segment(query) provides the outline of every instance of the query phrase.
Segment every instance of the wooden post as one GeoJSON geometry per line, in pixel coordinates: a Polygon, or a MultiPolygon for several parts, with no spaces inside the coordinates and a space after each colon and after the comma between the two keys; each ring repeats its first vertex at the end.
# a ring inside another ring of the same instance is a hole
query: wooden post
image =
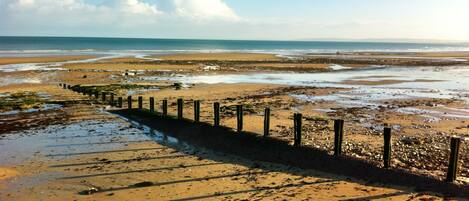
{"type": "Polygon", "coordinates": [[[164,99],[162,102],[162,111],[164,116],[166,116],[168,114],[167,111],[168,103],[167,99],[164,99]]]}
{"type": "Polygon", "coordinates": [[[132,109],[132,96],[128,96],[127,100],[128,104],[128,109],[132,109]]]}
{"type": "Polygon", "coordinates": [[[342,153],[342,148],[343,134],[343,130],[344,120],[335,120],[334,123],[334,134],[335,132],[334,139],[334,156],[340,156],[342,153]]]}
{"type": "Polygon", "coordinates": [[[118,97],[118,103],[117,103],[119,108],[122,108],[123,106],[123,98],[122,97],[118,97]]]}
{"type": "Polygon", "coordinates": [[[199,100],[195,100],[194,103],[194,122],[199,123],[200,121],[200,102],[199,100]]]}
{"type": "Polygon", "coordinates": [[[446,181],[448,182],[452,182],[456,181],[457,174],[458,170],[459,148],[460,147],[461,139],[460,137],[452,137],[451,139],[450,146],[451,150],[450,154],[446,181]]]}
{"type": "Polygon", "coordinates": [[[105,102],[106,100],[106,92],[102,92],[102,102],[105,102]]]}
{"type": "Polygon", "coordinates": [[[295,147],[299,147],[301,146],[302,132],[302,115],[301,113],[297,113],[295,114],[294,115],[294,145],[295,147]]]}
{"type": "Polygon", "coordinates": [[[216,127],[220,126],[220,104],[219,102],[215,102],[213,106],[214,106],[214,126],[216,127]]]}
{"type": "Polygon", "coordinates": [[[390,160],[391,162],[391,128],[384,128],[384,142],[383,159],[383,164],[384,168],[389,168],[391,165],[390,160]]]}
{"type": "Polygon", "coordinates": [[[177,98],[177,118],[179,119],[183,119],[183,99],[179,98],[178,100],[177,98]]]}
{"type": "Polygon", "coordinates": [[[149,100],[150,107],[149,105],[150,108],[151,113],[152,112],[156,111],[154,109],[154,97],[150,97],[149,100]]]}
{"type": "Polygon", "coordinates": [[[264,115],[264,132],[263,136],[265,137],[269,136],[270,128],[270,108],[265,108],[264,115]]]}
{"type": "Polygon", "coordinates": [[[236,105],[237,122],[237,131],[240,132],[243,130],[243,105],[236,105]]]}
{"type": "Polygon", "coordinates": [[[143,109],[143,98],[144,97],[140,96],[138,98],[138,109],[143,109]]]}
{"type": "Polygon", "coordinates": [[[110,93],[110,106],[114,106],[114,93],[110,93]]]}

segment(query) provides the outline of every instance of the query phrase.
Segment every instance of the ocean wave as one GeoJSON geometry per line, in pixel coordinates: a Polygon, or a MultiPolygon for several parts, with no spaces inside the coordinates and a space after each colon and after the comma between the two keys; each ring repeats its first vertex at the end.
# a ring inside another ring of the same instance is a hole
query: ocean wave
{"type": "Polygon", "coordinates": [[[165,53],[213,53],[236,52],[256,53],[291,54],[323,53],[348,52],[437,52],[460,51],[469,51],[469,47],[433,47],[425,46],[427,47],[415,48],[374,48],[376,49],[368,48],[320,48],[298,49],[288,49],[290,48],[282,49],[189,49],[122,49],[110,50],[88,49],[64,50],[56,49],[34,50],[36,49],[26,50],[0,50],[0,55],[3,54],[59,54],[76,53],[99,54],[123,54],[154,53],[158,54],[165,53]]]}

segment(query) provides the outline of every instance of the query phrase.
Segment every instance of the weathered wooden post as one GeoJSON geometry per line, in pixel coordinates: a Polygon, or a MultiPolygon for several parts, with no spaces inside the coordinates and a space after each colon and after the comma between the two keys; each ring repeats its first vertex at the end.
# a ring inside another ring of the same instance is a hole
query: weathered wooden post
{"type": "Polygon", "coordinates": [[[216,127],[220,126],[220,104],[219,102],[215,102],[213,106],[214,106],[214,126],[216,127]]]}
{"type": "Polygon", "coordinates": [[[164,116],[165,116],[169,113],[167,111],[168,105],[168,103],[167,99],[164,99],[162,102],[162,111],[164,116]]]}
{"type": "Polygon", "coordinates": [[[183,99],[179,98],[178,100],[177,98],[177,118],[179,119],[183,119],[183,99]]]}
{"type": "Polygon", "coordinates": [[[154,102],[154,97],[150,97],[149,100],[149,104],[150,106],[149,107],[151,112],[154,112],[155,110],[154,105],[155,107],[154,102]]]}
{"type": "Polygon", "coordinates": [[[110,93],[110,106],[114,106],[114,93],[110,93]]]}
{"type": "Polygon", "coordinates": [[[342,148],[343,134],[343,130],[344,120],[335,120],[334,123],[334,134],[335,132],[334,139],[334,156],[340,156],[342,153],[342,148]]]}
{"type": "Polygon", "coordinates": [[[237,122],[237,131],[240,132],[243,130],[243,105],[236,105],[237,122]]]}
{"type": "Polygon", "coordinates": [[[106,100],[106,92],[102,92],[102,102],[105,102],[106,100]]]}
{"type": "Polygon", "coordinates": [[[140,96],[138,98],[138,109],[143,109],[143,98],[144,97],[140,96]]]}
{"type": "Polygon", "coordinates": [[[127,100],[128,104],[128,109],[132,109],[132,96],[128,96],[127,100]]]}
{"type": "Polygon", "coordinates": [[[449,182],[453,182],[456,180],[458,169],[459,149],[461,141],[461,138],[459,137],[452,137],[451,140],[450,145],[451,150],[450,154],[446,181],[449,182]]]}
{"type": "Polygon", "coordinates": [[[383,164],[384,168],[388,168],[392,165],[390,164],[391,158],[391,128],[386,127],[385,129],[384,127],[384,142],[383,159],[383,164]]]}
{"type": "Polygon", "coordinates": [[[194,122],[199,123],[200,121],[200,102],[199,100],[195,100],[194,103],[194,122]]]}
{"type": "Polygon", "coordinates": [[[264,115],[264,132],[263,136],[265,137],[269,136],[270,126],[270,108],[265,108],[264,115]]]}
{"type": "Polygon", "coordinates": [[[117,103],[119,108],[122,108],[123,106],[123,98],[122,97],[118,97],[118,103],[117,103]]]}
{"type": "Polygon", "coordinates": [[[299,147],[301,146],[302,132],[302,114],[300,113],[295,113],[294,116],[294,145],[295,147],[299,147]]]}

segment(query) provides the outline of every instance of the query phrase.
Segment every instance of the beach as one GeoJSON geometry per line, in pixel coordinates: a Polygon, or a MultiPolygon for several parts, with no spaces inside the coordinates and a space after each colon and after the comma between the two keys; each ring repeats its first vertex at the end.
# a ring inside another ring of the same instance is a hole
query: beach
{"type": "Polygon", "coordinates": [[[271,109],[269,137],[293,144],[293,113],[303,114],[302,145],[334,155],[334,119],[345,120],[343,152],[345,156],[360,159],[374,167],[382,168],[383,130],[386,126],[392,129],[392,168],[441,181],[445,180],[448,160],[450,139],[453,135],[461,137],[458,177],[454,184],[460,189],[469,189],[469,146],[467,141],[469,130],[469,92],[468,87],[469,53],[465,52],[346,52],[293,54],[234,52],[209,53],[201,52],[108,56],[78,56],[0,57],[0,162],[0,200],[67,200],[144,200],[148,199],[169,200],[199,199],[256,200],[345,200],[350,199],[419,200],[467,199],[467,192],[446,193],[417,189],[411,186],[367,182],[367,178],[355,178],[309,169],[251,159],[182,142],[168,133],[163,133],[113,113],[117,108],[111,107],[90,97],[61,88],[59,84],[77,85],[114,93],[117,98],[132,96],[135,104],[138,96],[143,98],[143,108],[149,108],[149,97],[155,98],[156,110],[161,111],[162,99],[169,102],[168,114],[177,115],[176,99],[183,98],[185,107],[183,116],[191,120],[194,115],[192,105],[194,100],[200,100],[200,122],[213,123],[213,103],[220,103],[220,125],[236,129],[236,105],[244,105],[244,131],[263,135],[264,108],[271,109]],[[35,68],[24,67],[32,62],[35,68]],[[26,151],[18,147],[29,147],[26,151]]]}

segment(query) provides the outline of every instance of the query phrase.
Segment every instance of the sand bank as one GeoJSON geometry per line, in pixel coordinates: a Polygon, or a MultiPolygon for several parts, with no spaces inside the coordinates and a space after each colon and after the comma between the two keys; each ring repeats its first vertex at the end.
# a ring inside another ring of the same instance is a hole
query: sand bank
{"type": "Polygon", "coordinates": [[[272,61],[277,61],[282,59],[273,54],[268,54],[246,53],[194,53],[194,54],[191,53],[187,54],[178,54],[159,56],[153,56],[156,58],[166,60],[183,60],[206,61],[213,60],[224,61],[267,61],[265,60],[272,61]]]}
{"type": "Polygon", "coordinates": [[[40,57],[0,57],[0,65],[12,64],[29,63],[41,63],[56,62],[73,61],[78,60],[82,60],[96,58],[96,56],[86,55],[82,55],[80,56],[60,56],[40,57]]]}

